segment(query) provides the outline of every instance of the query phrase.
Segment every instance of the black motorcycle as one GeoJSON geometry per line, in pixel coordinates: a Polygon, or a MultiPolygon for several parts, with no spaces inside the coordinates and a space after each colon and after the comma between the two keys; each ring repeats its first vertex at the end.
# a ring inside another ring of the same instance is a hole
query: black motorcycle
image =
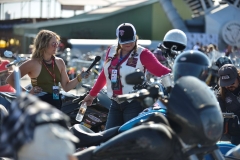
{"type": "MultiPolygon", "coordinates": [[[[207,156],[209,156],[213,159],[221,160],[224,159],[218,147],[217,143],[221,136],[223,131],[223,119],[220,108],[214,95],[210,90],[208,86],[196,78],[191,76],[187,76],[179,79],[173,88],[170,94],[167,105],[167,112],[166,117],[159,113],[154,114],[145,121],[141,121],[131,129],[116,135],[119,127],[111,128],[108,132],[104,130],[102,139],[104,143],[97,147],[91,147],[75,154],[80,159],[159,159],[164,159],[168,160],[181,159],[202,159],[207,156]],[[114,136],[110,140],[106,140],[107,136],[114,136]]],[[[153,89],[141,92],[124,95],[118,98],[125,99],[135,99],[143,100],[158,95],[159,97],[157,90],[153,89]]],[[[93,140],[98,140],[100,143],[100,138],[98,139],[91,133],[92,139],[91,143],[93,144],[93,140]]]]}
{"type": "MultiPolygon", "coordinates": [[[[106,91],[102,89],[94,100],[91,106],[88,106],[82,121],[81,124],[95,132],[103,131],[104,130],[110,105],[111,105],[111,101],[108,97],[106,91]]],[[[62,94],[62,108],[61,110],[69,116],[71,121],[71,125],[78,124],[81,122],[76,121],[76,116],[79,110],[81,103],[82,99],[83,100],[92,88],[88,85],[84,84],[81,86],[84,87],[87,91],[86,93],[80,96],[68,96],[72,94],[70,94],[64,93],[66,94],[62,94]]]]}

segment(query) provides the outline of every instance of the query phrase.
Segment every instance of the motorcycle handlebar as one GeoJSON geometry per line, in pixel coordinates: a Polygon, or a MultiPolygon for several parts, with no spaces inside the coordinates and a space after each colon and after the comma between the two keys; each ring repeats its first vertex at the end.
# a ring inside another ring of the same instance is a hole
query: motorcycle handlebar
{"type": "Polygon", "coordinates": [[[222,113],[224,119],[225,118],[233,118],[237,116],[233,113],[222,113]]]}
{"type": "Polygon", "coordinates": [[[83,84],[81,85],[84,89],[85,88],[89,90],[93,89],[92,88],[89,84],[83,84]]]}
{"type": "Polygon", "coordinates": [[[13,66],[11,65],[16,65],[18,63],[26,61],[28,58],[25,58],[17,57],[15,60],[5,66],[7,68],[13,66]]]}
{"type": "Polygon", "coordinates": [[[7,68],[11,67],[11,66],[16,64],[17,62],[17,60],[15,60],[5,66],[7,68]]]}
{"type": "Polygon", "coordinates": [[[139,90],[139,91],[135,93],[131,93],[117,96],[118,100],[120,101],[124,101],[133,99],[137,99],[140,98],[140,99],[150,95],[150,92],[149,91],[145,89],[143,89],[139,90]]]}
{"type": "Polygon", "coordinates": [[[131,93],[117,96],[117,99],[120,101],[124,101],[134,99],[140,99],[140,100],[145,98],[147,97],[158,98],[162,95],[159,92],[159,87],[155,86],[152,86],[154,87],[150,87],[149,89],[142,89],[138,91],[135,93],[131,93]]]}

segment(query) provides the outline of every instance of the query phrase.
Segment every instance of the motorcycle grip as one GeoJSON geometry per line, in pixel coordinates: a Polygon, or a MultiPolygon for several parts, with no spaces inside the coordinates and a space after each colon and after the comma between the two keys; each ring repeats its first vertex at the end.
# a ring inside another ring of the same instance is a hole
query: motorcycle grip
{"type": "Polygon", "coordinates": [[[126,94],[117,96],[118,100],[120,101],[124,101],[132,99],[140,99],[145,98],[145,97],[150,95],[150,92],[149,91],[145,89],[141,89],[141,90],[135,93],[126,94]]]}
{"type": "Polygon", "coordinates": [[[10,63],[4,66],[7,68],[15,64],[16,62],[16,60],[15,60],[10,63]]]}

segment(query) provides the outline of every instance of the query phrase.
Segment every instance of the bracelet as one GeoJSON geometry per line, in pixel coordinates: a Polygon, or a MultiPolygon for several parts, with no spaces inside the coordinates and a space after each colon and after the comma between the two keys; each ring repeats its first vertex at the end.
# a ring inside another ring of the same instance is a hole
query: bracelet
{"type": "Polygon", "coordinates": [[[79,77],[81,77],[79,73],[77,76],[78,83],[79,81],[79,84],[82,80],[83,79],[79,77]]]}

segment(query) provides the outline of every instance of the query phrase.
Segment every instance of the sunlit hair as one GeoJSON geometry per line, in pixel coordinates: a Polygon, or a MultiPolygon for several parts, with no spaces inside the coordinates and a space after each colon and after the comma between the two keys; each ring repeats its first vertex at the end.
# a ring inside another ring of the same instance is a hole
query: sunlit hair
{"type": "MultiPolygon", "coordinates": [[[[220,94],[222,99],[225,100],[226,96],[227,89],[225,88],[227,87],[221,87],[220,85],[219,90],[219,94],[220,94]]],[[[238,68],[238,77],[237,78],[240,85],[240,71],[238,68]]]]}
{"type": "Polygon", "coordinates": [[[41,30],[37,35],[35,39],[34,40],[33,45],[32,58],[37,58],[41,60],[43,59],[43,55],[46,50],[48,47],[49,43],[51,39],[51,38],[56,37],[57,40],[60,41],[60,36],[54,32],[53,32],[49,30],[41,30]]]}
{"type": "MultiPolygon", "coordinates": [[[[118,45],[116,49],[116,53],[114,54],[113,58],[109,58],[104,62],[106,63],[110,61],[112,59],[116,57],[120,54],[121,44],[118,43],[118,45]]],[[[133,47],[133,52],[134,54],[137,53],[137,43],[138,37],[136,34],[136,39],[134,49],[133,47]]]]}

